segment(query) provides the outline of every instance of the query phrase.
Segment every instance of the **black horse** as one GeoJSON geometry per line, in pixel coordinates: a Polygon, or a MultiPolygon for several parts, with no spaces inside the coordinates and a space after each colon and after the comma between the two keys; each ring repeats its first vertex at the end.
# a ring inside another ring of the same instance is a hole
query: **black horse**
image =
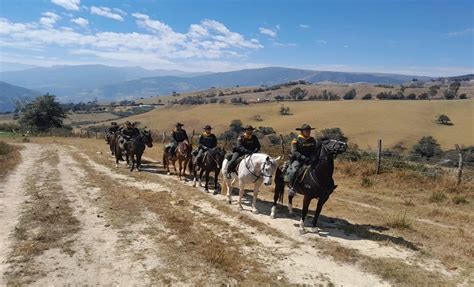
{"type": "MultiPolygon", "coordinates": [[[[319,161],[316,165],[312,165],[304,167],[299,170],[293,187],[296,192],[304,195],[302,213],[300,225],[300,232],[304,232],[304,221],[308,212],[308,208],[312,199],[318,198],[317,208],[312,223],[313,227],[317,229],[317,222],[323,206],[337,186],[334,183],[333,177],[334,165],[334,158],[339,154],[345,152],[347,148],[347,144],[343,142],[335,140],[323,140],[321,150],[319,157],[319,161]]],[[[275,187],[274,202],[272,207],[271,216],[274,217],[277,203],[277,201],[283,202],[283,198],[285,185],[281,168],[278,168],[275,176],[275,187]]],[[[289,203],[288,207],[290,215],[292,214],[292,202],[294,195],[288,195],[289,203]]]]}
{"type": "Polygon", "coordinates": [[[131,171],[136,167],[140,171],[141,162],[141,158],[147,145],[149,148],[153,147],[153,140],[151,135],[151,131],[140,130],[140,134],[137,136],[126,142],[122,145],[119,143],[122,137],[118,135],[115,146],[116,167],[118,167],[118,161],[123,160],[122,155],[126,155],[126,161],[129,166],[131,171]]]}
{"type": "Polygon", "coordinates": [[[112,155],[116,154],[115,153],[115,146],[117,142],[118,134],[118,132],[112,132],[114,133],[108,132],[106,135],[106,141],[109,146],[112,155]]]}
{"type": "Polygon", "coordinates": [[[193,186],[196,187],[196,181],[198,178],[199,186],[201,186],[201,179],[204,172],[206,177],[205,190],[207,193],[208,191],[209,173],[214,170],[214,194],[218,194],[218,175],[220,172],[225,155],[225,151],[220,147],[216,147],[211,149],[204,153],[201,165],[196,165],[196,156],[193,156],[193,159],[189,163],[189,167],[190,173],[193,173],[193,186]],[[196,176],[199,169],[199,178],[196,176]]]}

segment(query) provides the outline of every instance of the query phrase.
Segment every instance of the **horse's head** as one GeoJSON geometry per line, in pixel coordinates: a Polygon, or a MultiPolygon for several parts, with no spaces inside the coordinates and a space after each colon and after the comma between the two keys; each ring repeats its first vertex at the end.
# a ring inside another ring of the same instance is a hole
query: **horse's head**
{"type": "Polygon", "coordinates": [[[347,144],[344,142],[336,140],[330,139],[328,139],[323,141],[322,146],[322,154],[325,152],[326,156],[330,155],[334,158],[339,154],[344,153],[347,149],[347,144]]]}
{"type": "Polygon", "coordinates": [[[275,159],[269,156],[267,156],[263,165],[261,173],[263,178],[263,181],[264,185],[268,185],[267,186],[272,184],[272,177],[278,166],[278,161],[282,158],[279,156],[275,159]]]}
{"type": "Polygon", "coordinates": [[[143,129],[142,131],[141,129],[142,142],[148,146],[149,148],[153,147],[153,140],[151,134],[151,130],[147,130],[143,129]]]}
{"type": "Polygon", "coordinates": [[[177,147],[177,152],[181,154],[184,158],[190,157],[192,151],[192,147],[190,143],[186,140],[181,142],[180,142],[177,147]]]}
{"type": "Polygon", "coordinates": [[[225,150],[220,147],[216,147],[210,151],[211,155],[212,155],[216,162],[217,168],[221,168],[223,162],[225,157],[225,150]]]}

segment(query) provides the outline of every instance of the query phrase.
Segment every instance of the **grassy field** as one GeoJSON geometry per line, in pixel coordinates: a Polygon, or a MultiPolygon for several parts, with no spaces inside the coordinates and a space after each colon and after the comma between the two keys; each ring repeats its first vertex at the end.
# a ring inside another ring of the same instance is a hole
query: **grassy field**
{"type": "Polygon", "coordinates": [[[309,101],[301,102],[268,103],[246,105],[214,104],[195,106],[169,106],[157,109],[147,113],[127,118],[129,120],[139,121],[142,127],[146,126],[152,128],[155,132],[170,131],[178,120],[183,123],[188,131],[200,131],[205,124],[210,124],[215,127],[215,133],[226,131],[231,120],[238,119],[255,126],[271,126],[279,133],[288,133],[293,131],[303,123],[308,123],[320,130],[326,128],[339,127],[348,136],[350,141],[357,144],[362,148],[374,148],[378,138],[384,139],[384,147],[391,147],[399,143],[408,149],[423,136],[430,135],[437,139],[443,149],[452,149],[455,144],[474,145],[474,100],[465,100],[407,101],[364,101],[360,100],[346,101],[320,102],[309,101]],[[435,119],[438,114],[447,114],[455,125],[447,126],[436,124],[435,119]],[[292,115],[284,116],[279,115],[279,109],[281,105],[289,106],[292,115]],[[257,121],[253,118],[258,114],[264,121],[257,121]]]}

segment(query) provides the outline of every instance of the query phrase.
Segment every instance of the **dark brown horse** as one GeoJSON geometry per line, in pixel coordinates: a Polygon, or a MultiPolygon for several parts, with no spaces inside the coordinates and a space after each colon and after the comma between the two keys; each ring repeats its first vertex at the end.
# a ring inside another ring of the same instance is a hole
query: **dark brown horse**
{"type": "MultiPolygon", "coordinates": [[[[297,175],[293,188],[296,192],[304,195],[303,200],[303,206],[300,224],[300,232],[304,234],[304,221],[307,214],[309,205],[313,199],[318,198],[317,208],[312,223],[313,228],[317,230],[317,222],[323,206],[337,186],[334,183],[333,177],[334,163],[334,158],[339,154],[345,151],[347,147],[346,143],[334,140],[323,141],[318,164],[301,168],[297,175]]],[[[274,219],[277,201],[282,202],[285,185],[281,168],[278,168],[275,177],[275,188],[274,201],[271,212],[271,217],[274,219]]],[[[292,214],[292,202],[294,195],[288,194],[289,202],[288,207],[290,215],[292,214]]]]}
{"type": "Polygon", "coordinates": [[[129,156],[131,161],[131,165],[130,170],[133,171],[135,164],[137,168],[137,170],[140,170],[141,162],[141,158],[143,154],[146,147],[147,145],[149,148],[153,147],[153,140],[151,135],[151,131],[141,130],[140,135],[132,139],[129,143],[127,147],[129,156]]]}
{"type": "Polygon", "coordinates": [[[175,174],[176,172],[181,180],[184,175],[185,177],[186,169],[188,163],[191,159],[192,145],[186,140],[178,143],[176,150],[176,155],[171,155],[169,149],[170,148],[166,148],[163,154],[163,166],[167,171],[171,175],[169,167],[170,161],[174,168],[175,174]],[[176,169],[176,161],[178,161],[179,166],[179,170],[176,169]]]}
{"type": "Polygon", "coordinates": [[[115,153],[115,146],[117,142],[118,134],[119,133],[107,133],[106,136],[106,141],[108,144],[112,155],[116,154],[115,153]]]}
{"type": "Polygon", "coordinates": [[[199,165],[196,164],[196,156],[193,156],[192,160],[189,163],[189,169],[193,176],[193,187],[197,186],[196,185],[197,178],[199,182],[199,186],[202,186],[201,183],[202,176],[204,172],[206,177],[205,186],[205,191],[209,193],[208,189],[209,175],[211,171],[214,171],[214,194],[218,194],[218,175],[220,172],[225,155],[225,151],[220,147],[216,147],[205,152],[203,156],[202,163],[199,165]],[[197,173],[199,170],[199,177],[197,177],[197,173]]]}

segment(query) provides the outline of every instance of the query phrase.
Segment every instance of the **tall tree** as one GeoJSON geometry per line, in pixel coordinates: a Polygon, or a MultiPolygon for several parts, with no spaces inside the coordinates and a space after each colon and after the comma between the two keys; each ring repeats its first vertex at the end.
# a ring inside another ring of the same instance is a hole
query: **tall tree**
{"type": "Polygon", "coordinates": [[[20,119],[20,124],[30,127],[34,127],[40,131],[46,131],[53,127],[62,127],[63,121],[66,117],[63,109],[59,103],[55,101],[55,96],[47,94],[46,95],[38,97],[34,100],[26,105],[20,119]]]}

